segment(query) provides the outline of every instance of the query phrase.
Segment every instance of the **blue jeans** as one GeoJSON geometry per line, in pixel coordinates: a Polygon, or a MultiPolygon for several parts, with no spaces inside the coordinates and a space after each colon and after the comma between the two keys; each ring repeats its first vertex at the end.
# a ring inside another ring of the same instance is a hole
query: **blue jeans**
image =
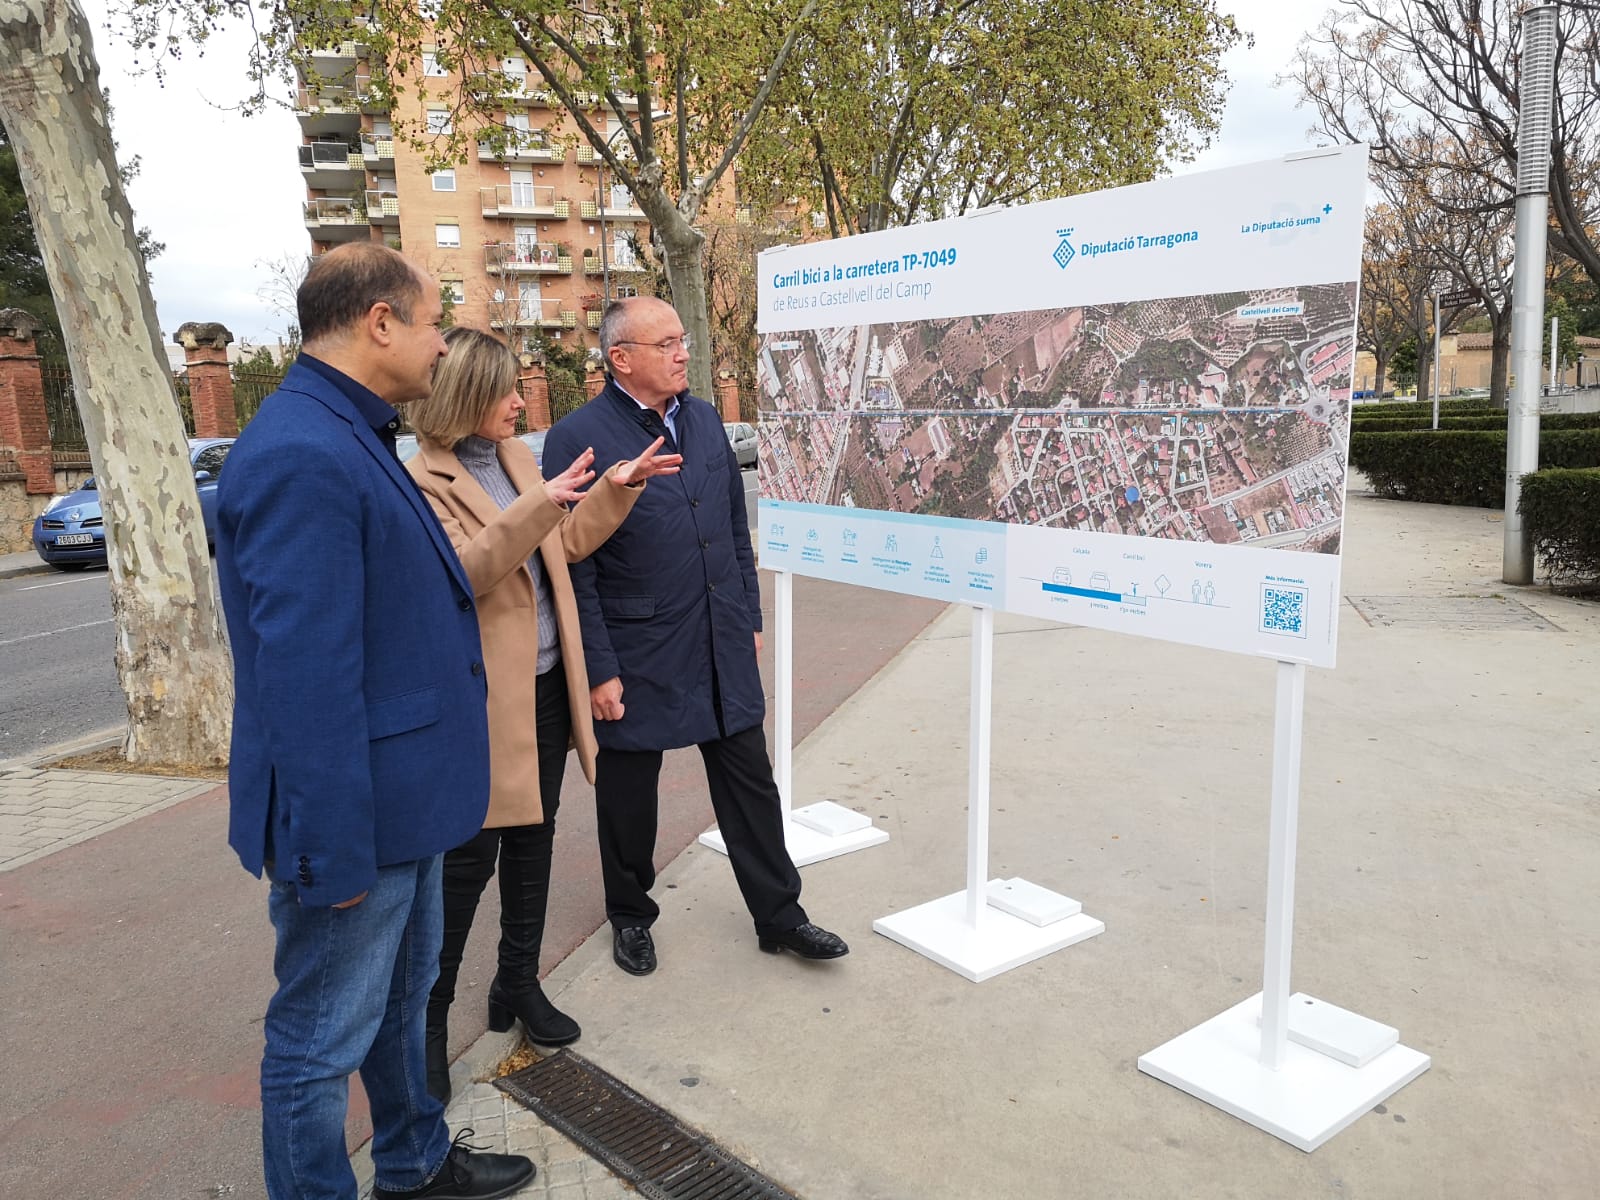
{"type": "Polygon", "coordinates": [[[425,1006],[436,975],[442,932],[440,855],[381,869],[367,896],[352,908],[301,907],[293,884],[273,882],[268,907],[277,936],[274,967],[279,987],[267,1007],[262,1075],[263,1143],[267,1192],[271,1200],[357,1200],[357,1186],[349,1162],[344,1133],[350,1073],[359,1071],[370,1101],[376,1184],[390,1190],[422,1187],[441,1167],[450,1146],[442,1105],[426,1093],[424,1048],[425,1006]]]}

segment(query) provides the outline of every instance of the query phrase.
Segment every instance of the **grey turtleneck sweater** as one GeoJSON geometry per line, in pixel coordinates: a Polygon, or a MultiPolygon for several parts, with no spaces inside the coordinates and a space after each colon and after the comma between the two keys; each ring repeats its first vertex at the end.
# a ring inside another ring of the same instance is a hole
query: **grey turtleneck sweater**
{"type": "MultiPolygon", "coordinates": [[[[454,451],[461,464],[503,511],[518,498],[518,493],[500,463],[495,442],[471,434],[456,444],[454,451]]],[[[552,596],[540,553],[536,548],[527,563],[535,587],[539,646],[537,658],[537,674],[543,674],[554,668],[560,660],[559,635],[552,596]]]]}

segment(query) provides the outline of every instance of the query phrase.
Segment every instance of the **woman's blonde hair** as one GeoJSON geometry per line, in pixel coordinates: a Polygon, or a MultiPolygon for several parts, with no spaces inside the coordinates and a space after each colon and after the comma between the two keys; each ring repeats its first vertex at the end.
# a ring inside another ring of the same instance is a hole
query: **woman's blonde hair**
{"type": "Polygon", "coordinates": [[[517,386],[518,360],[506,345],[485,332],[465,327],[452,327],[442,333],[449,351],[436,365],[430,395],[407,406],[407,418],[420,437],[448,448],[475,432],[492,406],[517,386]]]}

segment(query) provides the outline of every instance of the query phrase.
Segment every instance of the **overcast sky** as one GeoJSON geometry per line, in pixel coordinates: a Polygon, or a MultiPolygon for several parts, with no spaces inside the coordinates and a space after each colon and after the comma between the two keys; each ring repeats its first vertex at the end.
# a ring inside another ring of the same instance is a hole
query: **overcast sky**
{"type": "MultiPolygon", "coordinates": [[[[167,249],[152,265],[158,313],[166,339],[184,321],[221,321],[243,342],[275,341],[287,322],[257,294],[270,282],[264,263],[308,253],[310,244],[300,216],[304,191],[294,151],[300,140],[294,117],[281,108],[248,119],[226,109],[244,92],[242,38],[217,38],[205,55],[174,64],[163,88],[152,77],[130,75],[132,55],[125,42],[105,30],[105,0],[82,0],[93,26],[104,86],[110,91],[115,109],[115,130],[123,160],[139,154],[143,169],[129,190],[136,217],[167,249]]],[[[1232,86],[1219,137],[1191,169],[1212,169],[1273,157],[1308,145],[1309,113],[1295,108],[1293,91],[1271,86],[1288,63],[1297,42],[1324,9],[1320,4],[1303,5],[1274,0],[1222,0],[1220,7],[1256,36],[1253,49],[1233,51],[1225,61],[1232,86]]]]}

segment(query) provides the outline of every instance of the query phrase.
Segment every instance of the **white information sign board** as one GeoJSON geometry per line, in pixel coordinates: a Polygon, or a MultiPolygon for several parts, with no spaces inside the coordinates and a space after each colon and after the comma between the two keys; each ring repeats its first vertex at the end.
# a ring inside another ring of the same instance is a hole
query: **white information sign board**
{"type": "Polygon", "coordinates": [[[760,560],[772,569],[1312,665],[1334,665],[1349,415],[1367,157],[1365,147],[1345,147],[951,220],[768,251],[759,258],[760,560]]]}

